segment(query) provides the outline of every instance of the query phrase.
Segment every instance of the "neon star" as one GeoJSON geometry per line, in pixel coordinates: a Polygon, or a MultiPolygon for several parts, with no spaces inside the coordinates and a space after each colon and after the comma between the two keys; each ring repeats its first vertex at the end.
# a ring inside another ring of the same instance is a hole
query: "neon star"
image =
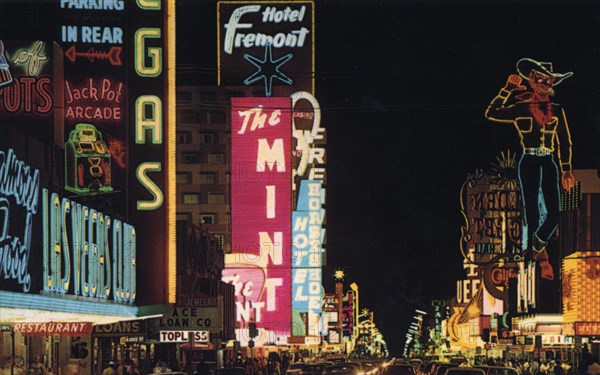
{"type": "Polygon", "coordinates": [[[272,53],[272,46],[268,43],[265,47],[265,52],[263,60],[248,54],[243,55],[245,59],[255,66],[258,70],[250,76],[244,80],[244,84],[249,85],[259,80],[264,80],[265,88],[267,97],[270,97],[274,77],[275,78],[289,85],[293,84],[293,80],[291,79],[279,70],[281,66],[293,58],[293,54],[288,54],[276,60],[273,60],[272,53]]]}
{"type": "Polygon", "coordinates": [[[334,278],[339,281],[343,281],[345,276],[344,270],[342,269],[336,269],[334,272],[334,278]]]}

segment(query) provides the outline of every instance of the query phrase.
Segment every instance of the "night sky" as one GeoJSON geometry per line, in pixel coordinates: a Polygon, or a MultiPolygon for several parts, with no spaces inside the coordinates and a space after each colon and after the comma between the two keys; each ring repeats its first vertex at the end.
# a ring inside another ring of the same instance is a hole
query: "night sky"
{"type": "MultiPolygon", "coordinates": [[[[374,311],[376,323],[394,353],[400,353],[415,308],[428,310],[432,298],[448,299],[455,295],[456,280],[465,276],[459,248],[460,228],[464,223],[460,213],[459,193],[466,176],[477,168],[488,169],[503,150],[519,151],[516,132],[510,125],[494,124],[484,119],[484,111],[522,57],[552,62],[556,72],[574,71],[575,75],[557,86],[555,100],[565,107],[573,139],[574,168],[598,168],[600,131],[600,78],[599,69],[600,3],[595,1],[481,1],[360,1],[316,0],[316,96],[322,107],[323,123],[328,129],[327,239],[328,265],[324,270],[325,285],[332,291],[334,268],[341,267],[347,272],[346,285],[354,281],[360,286],[360,305],[374,311]]],[[[215,4],[182,1],[178,15],[178,62],[202,66],[209,83],[213,79],[216,62],[216,8],[215,4]]]]}

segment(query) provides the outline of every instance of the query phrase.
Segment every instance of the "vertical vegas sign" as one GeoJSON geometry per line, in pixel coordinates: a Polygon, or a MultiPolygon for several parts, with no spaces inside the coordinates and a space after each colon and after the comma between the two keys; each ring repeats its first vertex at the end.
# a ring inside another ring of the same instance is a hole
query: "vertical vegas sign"
{"type": "Polygon", "coordinates": [[[232,178],[231,187],[232,203],[232,253],[226,255],[226,268],[223,272],[223,280],[235,286],[238,329],[236,333],[243,345],[248,342],[248,324],[255,321],[260,335],[256,340],[257,346],[285,341],[290,334],[291,298],[291,170],[290,166],[291,148],[291,98],[232,98],[232,178]]]}

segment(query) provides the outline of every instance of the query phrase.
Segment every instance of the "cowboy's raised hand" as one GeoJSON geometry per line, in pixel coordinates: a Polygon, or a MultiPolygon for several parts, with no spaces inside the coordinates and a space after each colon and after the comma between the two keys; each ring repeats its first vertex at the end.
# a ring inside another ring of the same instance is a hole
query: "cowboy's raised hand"
{"type": "Polygon", "coordinates": [[[506,83],[504,89],[510,92],[515,91],[519,91],[526,90],[527,88],[521,84],[523,80],[518,74],[510,74],[508,78],[506,83]]]}

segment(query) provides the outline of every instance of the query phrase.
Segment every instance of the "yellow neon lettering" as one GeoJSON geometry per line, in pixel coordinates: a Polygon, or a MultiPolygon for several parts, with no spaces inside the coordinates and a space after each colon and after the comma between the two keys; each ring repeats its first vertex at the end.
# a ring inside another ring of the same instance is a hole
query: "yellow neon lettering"
{"type": "Polygon", "coordinates": [[[149,38],[158,39],[161,37],[161,30],[157,28],[142,28],[135,32],[135,47],[134,51],[135,61],[135,69],[138,74],[143,77],[157,77],[162,71],[162,48],[158,47],[148,47],[147,52],[147,56],[150,60],[150,65],[145,65],[145,60],[144,51],[146,51],[145,44],[145,39],[149,38]]]}
{"type": "Polygon", "coordinates": [[[163,144],[162,127],[162,102],[159,97],[152,95],[144,95],[137,98],[135,106],[136,120],[136,124],[135,139],[137,144],[142,144],[146,143],[145,138],[146,129],[150,129],[152,134],[152,144],[163,144]],[[150,115],[146,117],[146,110],[148,107],[150,110],[150,115]]]}
{"type": "Polygon", "coordinates": [[[147,162],[140,164],[136,170],[136,175],[138,180],[152,195],[155,199],[148,201],[137,200],[137,209],[146,211],[159,209],[164,202],[164,197],[163,193],[157,185],[147,176],[147,172],[161,172],[161,162],[147,162]]]}

